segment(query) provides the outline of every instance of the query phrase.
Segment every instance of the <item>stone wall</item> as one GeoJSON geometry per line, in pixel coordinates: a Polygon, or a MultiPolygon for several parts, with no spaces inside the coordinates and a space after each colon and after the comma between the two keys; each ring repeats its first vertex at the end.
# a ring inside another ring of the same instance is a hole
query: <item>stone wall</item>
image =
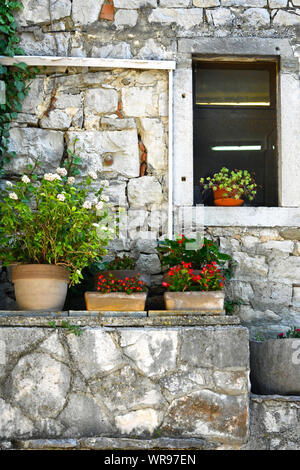
{"type": "MultiPolygon", "coordinates": [[[[123,321],[123,327],[85,327],[81,336],[76,336],[62,328],[37,327],[42,321],[32,318],[32,327],[21,326],[23,321],[19,319],[20,327],[5,326],[5,319],[2,314],[0,333],[0,441],[32,439],[63,439],[87,437],[95,437],[149,439],[161,438],[182,439],[200,439],[205,448],[238,448],[247,442],[248,432],[249,354],[247,329],[237,326],[223,325],[210,326],[180,327],[173,321],[173,326],[139,328],[131,326],[129,319],[123,321]]],[[[80,325],[80,317],[69,320],[80,325]]]]}
{"type": "Polygon", "coordinates": [[[298,228],[285,227],[267,228],[232,227],[209,227],[206,233],[218,242],[222,251],[231,254],[236,264],[232,278],[226,287],[226,294],[228,299],[242,301],[242,304],[235,307],[235,313],[240,317],[242,324],[248,327],[251,338],[256,338],[258,334],[262,338],[276,337],[278,333],[300,324],[300,303],[299,299],[300,273],[300,232],[298,228]]]}

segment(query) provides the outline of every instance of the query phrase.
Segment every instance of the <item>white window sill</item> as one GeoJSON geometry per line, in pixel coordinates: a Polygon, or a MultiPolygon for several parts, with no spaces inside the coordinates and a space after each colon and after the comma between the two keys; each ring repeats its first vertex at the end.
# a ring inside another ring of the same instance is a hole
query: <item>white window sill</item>
{"type": "Polygon", "coordinates": [[[224,227],[228,226],[251,227],[300,227],[300,208],[278,207],[219,207],[195,206],[197,226],[199,224],[206,226],[215,226],[224,227]]]}

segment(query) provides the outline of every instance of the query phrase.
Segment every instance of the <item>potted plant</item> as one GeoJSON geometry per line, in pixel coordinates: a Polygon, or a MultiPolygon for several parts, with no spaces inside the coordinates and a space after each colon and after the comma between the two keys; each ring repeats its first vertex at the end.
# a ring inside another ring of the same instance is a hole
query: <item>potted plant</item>
{"type": "Polygon", "coordinates": [[[254,200],[257,190],[257,185],[254,180],[254,179],[247,170],[236,170],[231,171],[224,166],[219,172],[210,177],[200,179],[200,183],[203,187],[204,190],[212,189],[214,196],[214,204],[218,206],[241,206],[244,202],[243,197],[249,199],[249,201],[254,200]]]}
{"type": "Polygon", "coordinates": [[[143,311],[145,308],[147,293],[146,283],[140,280],[138,276],[130,277],[126,277],[123,279],[115,279],[112,275],[104,276],[100,273],[97,283],[97,292],[85,292],[85,298],[87,310],[92,311],[143,311]]]}
{"type": "Polygon", "coordinates": [[[300,395],[300,328],[294,326],[285,333],[278,334],[277,338],[264,340],[260,338],[256,341],[250,341],[250,373],[251,389],[253,393],[267,395],[271,394],[286,395],[300,395]]]}
{"type": "MultiPolygon", "coordinates": [[[[221,270],[223,275],[228,278],[230,273],[230,269],[228,265],[231,263],[232,259],[230,255],[220,252],[219,248],[213,241],[206,238],[205,237],[200,241],[199,237],[195,238],[187,238],[181,234],[177,236],[175,240],[166,239],[158,242],[157,250],[159,254],[162,266],[166,266],[170,268],[181,263],[183,261],[189,263],[195,274],[199,274],[202,269],[206,264],[214,262],[218,265],[221,270]]],[[[166,273],[164,276],[164,281],[168,282],[170,276],[166,273]]]]}
{"type": "Polygon", "coordinates": [[[0,213],[1,211],[0,234],[1,249],[0,258],[4,266],[12,265],[12,280],[14,284],[17,303],[20,309],[37,311],[46,310],[62,310],[69,285],[79,283],[82,277],[81,270],[95,260],[100,260],[107,251],[105,247],[114,236],[114,229],[109,226],[107,197],[102,195],[103,187],[95,192],[90,191],[92,180],[98,177],[93,171],[83,181],[76,181],[74,176],[70,176],[75,163],[71,159],[65,167],[57,168],[56,173],[46,173],[42,176],[36,175],[35,168],[29,167],[29,172],[15,183],[8,182],[1,194],[0,213]]]}
{"type": "Polygon", "coordinates": [[[163,282],[163,286],[168,290],[164,294],[165,305],[167,310],[195,310],[199,313],[221,314],[224,309],[224,293],[222,291],[225,279],[214,261],[203,266],[199,274],[195,274],[191,267],[191,263],[186,263],[183,261],[178,265],[173,267],[168,271],[169,282],[163,282]]]}
{"type": "Polygon", "coordinates": [[[125,255],[121,256],[115,256],[114,259],[108,262],[95,263],[92,268],[94,273],[96,272],[94,277],[95,281],[95,287],[97,287],[98,279],[100,274],[106,277],[111,275],[114,279],[123,279],[126,277],[133,277],[138,276],[142,280],[149,286],[150,284],[150,276],[145,273],[141,273],[135,268],[136,260],[130,256],[125,255]]]}

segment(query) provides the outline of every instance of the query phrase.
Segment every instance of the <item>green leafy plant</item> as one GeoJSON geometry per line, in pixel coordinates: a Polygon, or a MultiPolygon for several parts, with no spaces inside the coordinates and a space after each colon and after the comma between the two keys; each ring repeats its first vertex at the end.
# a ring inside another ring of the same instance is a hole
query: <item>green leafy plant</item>
{"type": "Polygon", "coordinates": [[[121,257],[117,256],[111,261],[107,263],[106,262],[105,269],[108,270],[133,270],[135,266],[136,260],[133,258],[125,255],[121,257]]]}
{"type": "Polygon", "coordinates": [[[241,199],[242,196],[247,197],[251,201],[254,199],[257,191],[257,185],[252,175],[246,170],[238,170],[236,169],[232,171],[225,167],[223,167],[219,172],[214,174],[212,177],[202,178],[200,179],[200,183],[203,187],[204,190],[211,189],[214,191],[220,190],[224,190],[223,197],[230,198],[241,199]]]}
{"type": "MultiPolygon", "coordinates": [[[[16,156],[14,152],[8,152],[10,123],[17,117],[17,113],[22,110],[22,103],[29,91],[29,81],[34,78],[39,71],[38,67],[28,67],[24,62],[15,64],[11,67],[0,65],[0,80],[4,80],[6,87],[6,100],[5,104],[0,104],[0,171],[3,175],[3,164],[9,162],[11,158],[16,156]]],[[[23,5],[20,1],[6,0],[1,0],[0,5],[0,55],[6,56],[25,55],[24,50],[17,46],[19,39],[17,33],[17,25],[13,15],[15,11],[22,9],[23,5]]]]}
{"type": "Polygon", "coordinates": [[[169,278],[168,282],[163,281],[162,285],[169,291],[181,292],[188,291],[215,291],[223,289],[225,279],[222,274],[216,263],[214,262],[205,265],[202,269],[200,274],[195,274],[191,267],[191,263],[186,263],[183,261],[178,265],[171,268],[168,273],[169,278]]]}
{"type": "Polygon", "coordinates": [[[157,250],[159,254],[162,265],[171,267],[179,264],[183,261],[187,263],[191,263],[191,269],[202,269],[203,266],[209,263],[216,262],[220,267],[224,267],[226,262],[231,260],[231,256],[220,252],[218,247],[215,243],[205,237],[199,247],[196,239],[192,238],[187,238],[183,235],[180,234],[175,240],[166,239],[158,242],[157,250]]]}
{"type": "Polygon", "coordinates": [[[285,334],[283,333],[279,333],[277,336],[278,339],[296,338],[300,338],[300,328],[294,326],[293,329],[288,330],[285,334]]]}
{"type": "Polygon", "coordinates": [[[133,293],[146,292],[147,290],[146,283],[140,280],[138,275],[134,277],[126,277],[123,279],[118,280],[113,278],[112,274],[105,278],[103,275],[99,275],[97,285],[97,289],[100,293],[104,293],[123,292],[129,295],[133,293]]]}
{"type": "Polygon", "coordinates": [[[83,332],[82,328],[79,326],[70,324],[68,320],[62,320],[60,325],[55,325],[57,324],[53,321],[49,321],[49,326],[55,329],[59,326],[67,329],[69,333],[73,333],[76,336],[81,336],[83,332]]]}
{"type": "Polygon", "coordinates": [[[231,299],[225,298],[224,305],[226,315],[232,315],[234,311],[236,306],[239,306],[243,304],[243,301],[240,299],[231,299]]]}
{"type": "Polygon", "coordinates": [[[67,167],[57,168],[56,173],[46,173],[42,177],[32,172],[23,175],[21,179],[14,184],[8,181],[0,196],[0,242],[1,246],[0,259],[4,266],[17,262],[28,264],[52,264],[65,266],[69,271],[71,284],[77,284],[82,278],[81,270],[94,261],[100,261],[103,255],[107,253],[106,246],[115,235],[115,230],[111,226],[111,218],[108,214],[109,206],[107,197],[102,194],[106,182],[98,191],[93,192],[91,188],[92,179],[96,179],[97,175],[91,171],[85,180],[77,182],[74,176],[69,175],[67,167]]]}

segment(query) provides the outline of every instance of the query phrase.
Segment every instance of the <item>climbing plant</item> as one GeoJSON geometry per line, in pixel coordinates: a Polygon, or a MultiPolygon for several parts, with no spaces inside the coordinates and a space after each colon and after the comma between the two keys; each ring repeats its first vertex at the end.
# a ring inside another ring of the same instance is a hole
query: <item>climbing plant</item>
{"type": "MultiPolygon", "coordinates": [[[[5,104],[0,104],[0,176],[3,176],[3,164],[9,162],[11,158],[15,156],[15,152],[8,152],[9,134],[10,125],[11,121],[17,117],[17,113],[22,110],[22,103],[29,90],[29,81],[36,76],[39,71],[37,67],[29,67],[24,63],[19,63],[9,67],[0,65],[0,80],[5,81],[6,91],[6,100],[5,104]]],[[[17,24],[14,17],[15,12],[23,8],[22,2],[13,0],[1,0],[0,5],[0,56],[26,55],[23,49],[18,46],[19,40],[17,33],[17,24]]]]}

